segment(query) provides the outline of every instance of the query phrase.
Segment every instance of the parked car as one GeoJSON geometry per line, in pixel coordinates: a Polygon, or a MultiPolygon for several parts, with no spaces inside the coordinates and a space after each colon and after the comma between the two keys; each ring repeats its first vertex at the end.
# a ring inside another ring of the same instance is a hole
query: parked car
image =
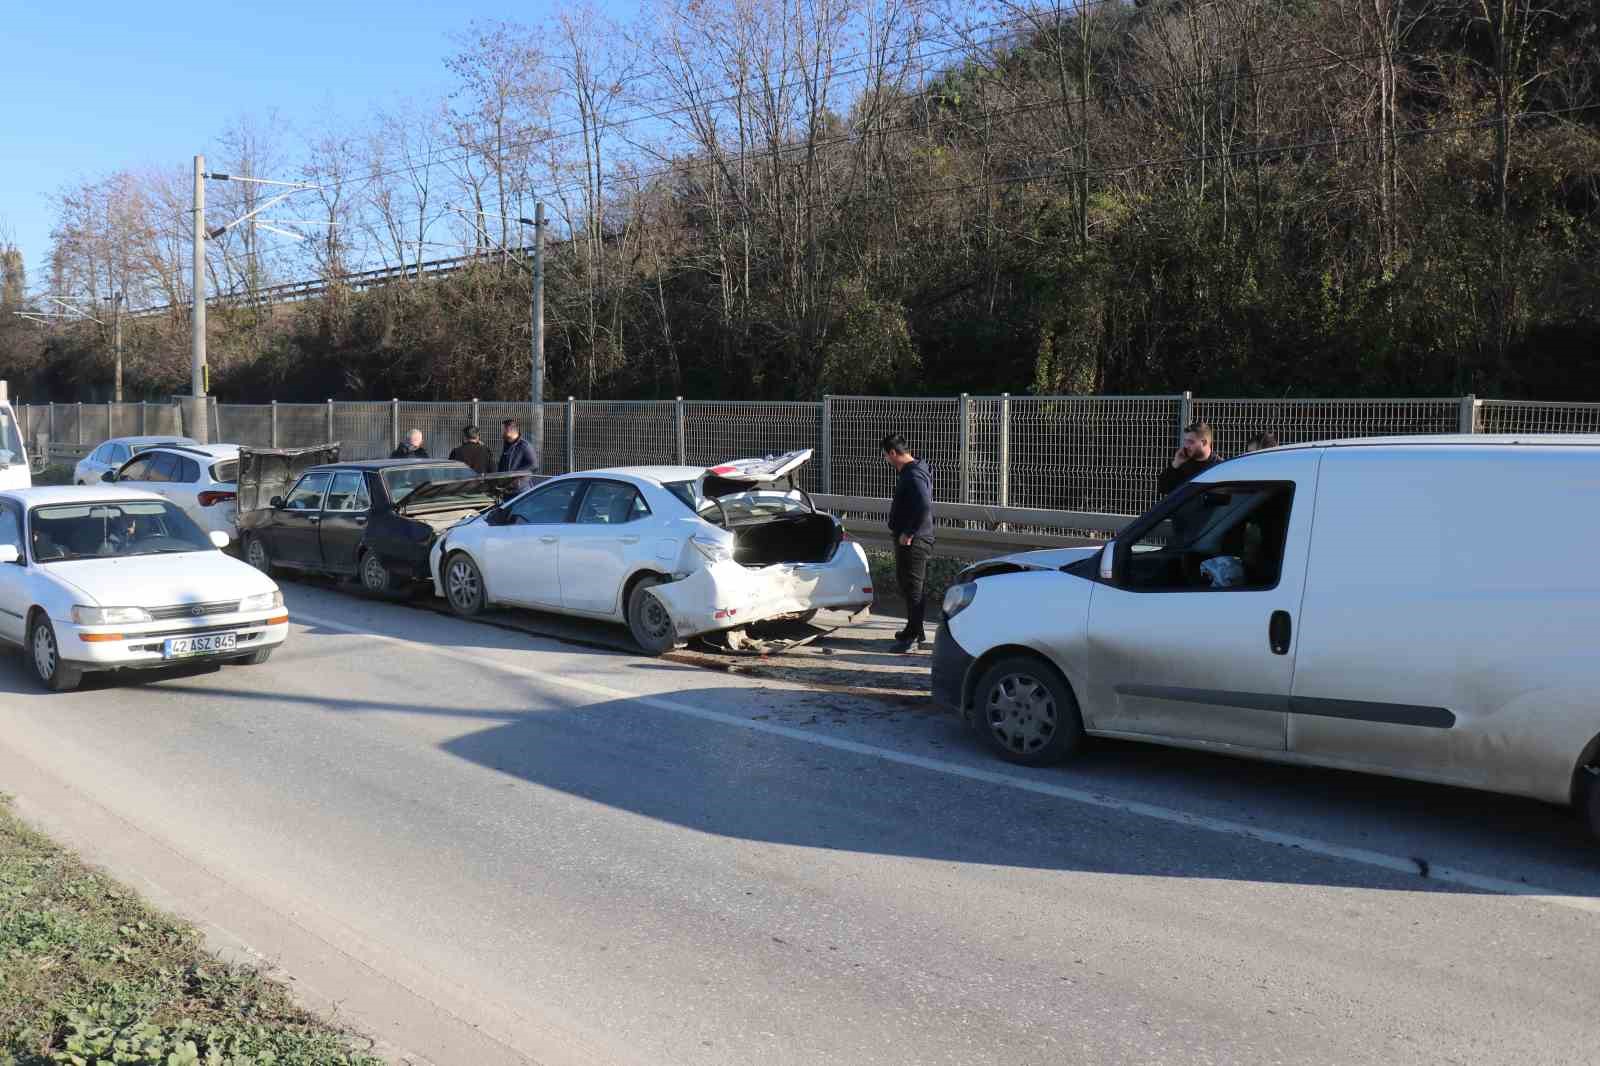
{"type": "Polygon", "coordinates": [[[0,488],[6,489],[30,487],[32,483],[32,474],[22,434],[9,400],[6,382],[0,380],[0,488]]]}
{"type": "Polygon", "coordinates": [[[192,439],[180,436],[128,436],[107,440],[75,465],[73,477],[74,483],[80,485],[94,484],[103,480],[105,474],[118,470],[132,458],[154,447],[165,445],[196,445],[192,439]]]}
{"type": "Polygon", "coordinates": [[[479,476],[463,463],[422,460],[380,460],[314,466],[304,471],[292,485],[260,506],[244,511],[239,524],[245,561],[268,574],[278,567],[343,576],[357,576],[365,590],[380,594],[401,592],[429,578],[428,553],[436,533],[491,506],[506,494],[518,475],[479,476]]]}
{"type": "Polygon", "coordinates": [[[180,507],[160,497],[120,486],[36,488],[0,492],[0,642],[23,648],[29,666],[42,686],[57,691],[73,689],[87,672],[161,667],[182,660],[234,660],[262,664],[287,637],[288,621],[280,591],[271,580],[218,550],[225,541],[220,533],[202,531],[180,507]]]}
{"type": "Polygon", "coordinates": [[[1600,437],[1473,437],[1356,440],[1268,450],[1224,462],[1164,500],[1103,548],[1027,553],[974,565],[949,590],[933,663],[934,697],[961,713],[1002,757],[1024,764],[1052,763],[1078,752],[1085,734],[1120,737],[1282,761],[1358,770],[1578,804],[1600,832],[1600,660],[1592,650],[1600,624],[1600,577],[1590,555],[1600,437]]]}
{"type": "Polygon", "coordinates": [[[197,525],[208,532],[221,532],[231,541],[236,537],[237,489],[240,447],[232,444],[190,445],[160,445],[148,447],[102,480],[160,496],[180,506],[197,525]]]}
{"type": "Polygon", "coordinates": [[[656,655],[693,636],[732,630],[777,617],[810,615],[822,607],[860,611],[873,600],[865,552],[845,538],[842,526],[794,485],[794,474],[812,453],[806,450],[771,459],[743,460],[717,467],[647,467],[592,470],[556,477],[449,530],[433,547],[431,565],[435,589],[459,615],[473,616],[495,603],[624,622],[643,650],[656,655]]]}

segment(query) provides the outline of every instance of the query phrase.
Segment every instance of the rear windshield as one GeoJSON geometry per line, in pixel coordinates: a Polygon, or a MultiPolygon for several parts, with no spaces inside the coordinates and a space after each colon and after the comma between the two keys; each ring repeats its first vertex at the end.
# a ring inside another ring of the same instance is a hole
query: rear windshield
{"type": "Polygon", "coordinates": [[[237,483],[239,464],[237,460],[231,460],[214,464],[211,469],[211,476],[216,482],[237,483]]]}
{"type": "Polygon", "coordinates": [[[44,563],[89,558],[121,557],[216,550],[210,540],[181,509],[164,501],[126,501],[122,502],[44,506],[32,509],[30,523],[31,551],[35,562],[44,563]]]}
{"type": "Polygon", "coordinates": [[[464,480],[477,477],[475,471],[463,464],[433,466],[409,466],[383,470],[382,475],[390,500],[397,503],[419,486],[435,482],[464,480]]]}

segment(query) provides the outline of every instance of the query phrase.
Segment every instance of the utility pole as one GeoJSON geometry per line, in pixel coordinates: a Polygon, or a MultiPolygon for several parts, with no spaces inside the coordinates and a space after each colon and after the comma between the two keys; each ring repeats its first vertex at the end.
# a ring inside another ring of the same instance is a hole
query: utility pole
{"type": "Polygon", "coordinates": [[[532,414],[530,429],[530,439],[535,461],[535,474],[542,473],[542,454],[544,431],[542,400],[544,381],[544,329],[543,325],[544,297],[544,247],[545,205],[541,201],[536,203],[534,223],[534,258],[532,288],[531,365],[530,369],[532,414]]]}
{"type": "Polygon", "coordinates": [[[205,243],[207,236],[205,225],[204,156],[195,154],[193,161],[193,307],[191,321],[191,391],[193,398],[193,414],[188,434],[200,443],[209,443],[206,400],[206,309],[205,286],[205,243]]]}
{"type": "Polygon", "coordinates": [[[124,296],[123,292],[117,291],[113,297],[113,337],[115,360],[114,401],[120,404],[124,401],[123,388],[122,336],[120,310],[124,296]]]}

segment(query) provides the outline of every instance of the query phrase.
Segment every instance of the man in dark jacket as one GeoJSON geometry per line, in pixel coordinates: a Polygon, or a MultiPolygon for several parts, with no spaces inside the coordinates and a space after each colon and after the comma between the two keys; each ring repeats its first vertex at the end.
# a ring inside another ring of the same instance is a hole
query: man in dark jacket
{"type": "Polygon", "coordinates": [[[928,565],[934,546],[932,470],[912,454],[903,436],[896,432],[883,437],[881,447],[884,458],[897,472],[897,482],[888,522],[894,541],[897,580],[907,611],[906,627],[896,635],[895,651],[902,654],[917,650],[926,639],[924,627],[926,578],[928,565]]]}
{"type": "Polygon", "coordinates": [[[428,459],[429,455],[424,446],[424,436],[420,430],[413,428],[408,433],[403,441],[391,454],[392,459],[428,459]]]}
{"type": "Polygon", "coordinates": [[[479,475],[485,475],[495,468],[495,460],[489,450],[481,441],[479,428],[475,425],[468,425],[462,431],[463,443],[450,452],[448,459],[466,464],[479,475]]]}
{"type": "Polygon", "coordinates": [[[1169,494],[1196,476],[1223,461],[1214,451],[1214,432],[1211,426],[1204,422],[1195,422],[1185,428],[1182,443],[1171,460],[1168,468],[1163,470],[1158,477],[1158,489],[1161,496],[1169,494]]]}
{"type": "MultiPolygon", "coordinates": [[[[497,466],[497,471],[502,473],[524,471],[531,474],[536,468],[536,459],[531,446],[521,435],[519,423],[514,419],[507,419],[502,423],[503,433],[503,448],[497,466]]],[[[515,481],[515,488],[520,491],[528,486],[529,480],[525,478],[515,481]]]]}

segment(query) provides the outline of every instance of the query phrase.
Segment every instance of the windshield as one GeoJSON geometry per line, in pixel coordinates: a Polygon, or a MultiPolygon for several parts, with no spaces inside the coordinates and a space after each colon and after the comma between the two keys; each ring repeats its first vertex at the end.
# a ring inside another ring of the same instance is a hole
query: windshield
{"type": "Polygon", "coordinates": [[[9,408],[0,407],[0,466],[6,466],[22,461],[23,452],[21,440],[15,420],[9,408]]]}
{"type": "Polygon", "coordinates": [[[382,476],[391,500],[397,503],[419,486],[436,482],[466,480],[477,476],[474,470],[462,464],[431,466],[408,466],[382,470],[382,476]]]}
{"type": "Polygon", "coordinates": [[[37,564],[88,558],[107,558],[217,550],[210,540],[181,509],[164,501],[124,501],[118,502],[45,506],[32,509],[30,521],[32,558],[37,564]]]}
{"type": "Polygon", "coordinates": [[[239,464],[237,460],[231,460],[218,463],[213,466],[211,471],[213,480],[225,483],[237,483],[239,464]]]}

